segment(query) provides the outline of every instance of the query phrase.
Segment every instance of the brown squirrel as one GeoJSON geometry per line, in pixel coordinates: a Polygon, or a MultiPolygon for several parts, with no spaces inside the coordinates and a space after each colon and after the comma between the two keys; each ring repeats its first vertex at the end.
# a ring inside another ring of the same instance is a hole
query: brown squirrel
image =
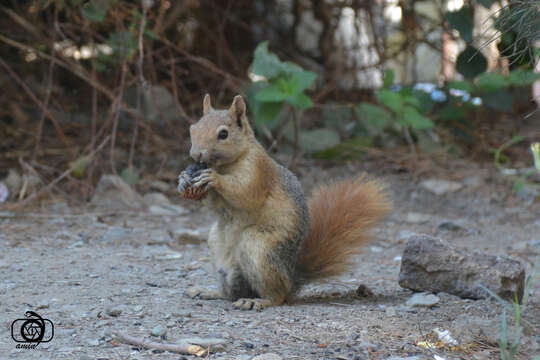
{"type": "MultiPolygon", "coordinates": [[[[236,308],[259,310],[267,306],[278,305],[291,298],[304,282],[340,275],[349,268],[353,257],[369,239],[367,230],[392,208],[380,183],[374,180],[368,181],[362,176],[354,180],[346,180],[319,187],[306,202],[299,180],[286,168],[276,163],[265,151],[256,139],[246,116],[246,104],[241,96],[236,96],[228,110],[213,110],[208,93],[203,100],[203,117],[189,128],[192,144],[190,156],[205,167],[193,178],[193,188],[202,188],[207,193],[201,201],[217,213],[218,219],[210,230],[208,242],[220,286],[220,294],[200,290],[194,294],[206,299],[224,297],[233,301],[236,308]]],[[[179,181],[186,176],[181,173],[179,181]]]]}

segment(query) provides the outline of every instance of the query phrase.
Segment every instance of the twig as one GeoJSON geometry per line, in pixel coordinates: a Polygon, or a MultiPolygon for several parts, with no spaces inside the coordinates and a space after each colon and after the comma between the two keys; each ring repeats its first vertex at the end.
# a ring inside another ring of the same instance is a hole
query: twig
{"type": "Polygon", "coordinates": [[[113,332],[113,336],[120,342],[148,349],[166,351],[183,354],[195,355],[199,357],[206,355],[208,351],[200,346],[187,343],[174,344],[168,343],[161,343],[150,341],[148,341],[143,338],[139,338],[132,336],[126,334],[118,331],[113,332]]]}
{"type": "MultiPolygon", "coordinates": [[[[55,185],[68,176],[72,173],[73,169],[73,164],[70,167],[55,179],[46,186],[40,190],[34,193],[24,200],[13,204],[6,205],[4,208],[7,210],[15,210],[26,205],[30,203],[41,196],[46,192],[50,191],[55,185]]],[[[109,135],[97,148],[88,155],[89,158],[93,157],[97,153],[104,147],[111,137],[109,135]]]]}
{"type": "MultiPolygon", "coordinates": [[[[48,107],[52,90],[52,86],[54,65],[54,60],[51,59],[49,65],[47,82],[47,86],[45,94],[44,105],[45,108],[48,109],[48,107]]],[[[40,117],[36,138],[33,157],[34,162],[37,156],[41,139],[45,118],[46,116],[45,111],[42,111],[40,117]]],[[[52,42],[53,46],[56,41],[56,31],[53,31],[53,35],[52,42]]],[[[56,23],[58,18],[57,16],[58,12],[55,9],[54,16],[54,23],[56,23]]],[[[54,58],[54,52],[53,55],[54,58]]]]}
{"type": "Polygon", "coordinates": [[[121,103],[123,95],[125,83],[125,79],[127,70],[127,65],[125,60],[122,65],[122,71],[121,75],[120,88],[118,96],[118,100],[116,104],[116,107],[114,115],[113,126],[111,138],[110,157],[112,172],[117,175],[114,156],[114,150],[115,146],[117,129],[118,125],[120,111],[121,107],[121,103]]]}
{"type": "MultiPolygon", "coordinates": [[[[140,111],[141,106],[141,102],[142,92],[146,91],[146,81],[144,77],[143,67],[144,53],[144,44],[143,37],[146,24],[146,19],[148,7],[147,1],[143,0],[141,2],[143,12],[138,35],[139,56],[137,65],[139,74],[139,84],[137,88],[137,111],[140,111]]],[[[135,120],[135,124],[131,141],[129,154],[128,161],[128,168],[131,174],[133,174],[133,160],[135,149],[135,145],[138,133],[139,123],[139,116],[135,120]]]]}
{"type": "Polygon", "coordinates": [[[31,99],[31,100],[35,102],[51,121],[55,128],[61,141],[66,147],[72,156],[74,155],[73,150],[66,137],[63,131],[58,122],[43,103],[39,100],[33,92],[16,73],[12,70],[10,66],[0,58],[0,65],[2,65],[8,73],[23,89],[31,99]]]}

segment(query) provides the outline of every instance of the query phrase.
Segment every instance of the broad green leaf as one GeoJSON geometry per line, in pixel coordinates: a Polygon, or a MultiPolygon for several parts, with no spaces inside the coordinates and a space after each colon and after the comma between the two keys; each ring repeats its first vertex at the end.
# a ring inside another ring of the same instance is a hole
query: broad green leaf
{"type": "Polygon", "coordinates": [[[298,71],[293,73],[288,80],[291,86],[290,87],[292,93],[297,93],[302,92],[311,86],[317,77],[316,73],[309,71],[304,70],[298,71]]]}
{"type": "Polygon", "coordinates": [[[312,101],[311,100],[308,96],[303,93],[297,93],[290,96],[286,99],[286,101],[297,108],[301,110],[304,110],[312,107],[313,105],[312,101]]]}
{"type": "Polygon", "coordinates": [[[290,95],[283,91],[279,85],[275,84],[270,84],[256,93],[255,98],[256,100],[262,102],[280,102],[286,99],[290,95]]]}
{"type": "Polygon", "coordinates": [[[506,80],[504,76],[498,73],[483,73],[478,76],[476,80],[476,84],[479,90],[486,92],[491,92],[496,91],[503,88],[507,86],[506,80]]]}
{"type": "Polygon", "coordinates": [[[473,13],[470,7],[463,6],[462,8],[456,11],[452,12],[448,12],[445,14],[445,18],[452,29],[458,30],[461,36],[465,42],[470,43],[473,41],[473,30],[474,24],[473,13]]]}
{"type": "Polygon", "coordinates": [[[462,90],[467,92],[470,93],[473,91],[473,87],[471,83],[466,81],[452,81],[447,84],[447,88],[450,89],[462,90]]]}
{"type": "Polygon", "coordinates": [[[278,76],[282,70],[282,66],[281,62],[277,56],[268,50],[268,42],[266,41],[259,44],[256,48],[254,54],[254,59],[252,65],[252,72],[258,75],[264,76],[269,80],[274,78],[278,76]]]}
{"type": "Polygon", "coordinates": [[[376,93],[377,100],[387,107],[391,109],[396,114],[401,112],[403,107],[403,100],[400,94],[395,93],[387,89],[381,89],[376,93]]]}
{"type": "Polygon", "coordinates": [[[385,71],[383,78],[383,87],[387,88],[393,84],[394,83],[395,75],[393,70],[391,69],[389,69],[385,71]]]}
{"type": "Polygon", "coordinates": [[[105,19],[109,6],[108,2],[104,0],[92,0],[87,3],[81,8],[81,14],[84,19],[93,22],[98,23],[102,23],[105,19]]]}
{"type": "Polygon", "coordinates": [[[269,130],[273,130],[279,123],[279,115],[281,111],[283,106],[283,102],[266,102],[260,104],[257,109],[255,116],[255,121],[256,125],[260,128],[266,126],[269,130]]]}
{"type": "Polygon", "coordinates": [[[402,123],[411,127],[412,129],[419,130],[432,128],[434,125],[432,121],[428,118],[419,113],[414,107],[410,106],[405,106],[402,117],[402,123]]]}
{"type": "Polygon", "coordinates": [[[456,63],[456,70],[466,78],[471,80],[481,73],[485,72],[487,68],[487,61],[483,54],[475,48],[471,46],[468,46],[458,55],[456,63]]]}
{"type": "Polygon", "coordinates": [[[511,92],[507,89],[501,89],[501,90],[493,92],[486,93],[481,95],[482,101],[485,106],[498,111],[507,112],[511,112],[513,107],[513,97],[511,92]]]}
{"type": "Polygon", "coordinates": [[[334,130],[325,128],[320,128],[322,129],[318,129],[303,131],[301,131],[299,135],[299,144],[301,149],[307,153],[312,153],[324,150],[335,146],[340,143],[340,138],[338,133],[334,130]]]}
{"type": "Polygon", "coordinates": [[[373,104],[363,102],[356,106],[354,110],[360,122],[364,124],[367,129],[366,130],[373,135],[377,135],[387,127],[391,123],[392,119],[392,115],[385,109],[373,104]]]}
{"type": "Polygon", "coordinates": [[[540,78],[540,74],[536,73],[531,70],[524,70],[518,69],[510,72],[508,78],[508,84],[515,86],[527,86],[532,84],[540,78]]]}
{"type": "Polygon", "coordinates": [[[405,103],[413,106],[417,108],[421,107],[420,106],[420,102],[416,97],[412,96],[405,96],[403,99],[405,103]]]}

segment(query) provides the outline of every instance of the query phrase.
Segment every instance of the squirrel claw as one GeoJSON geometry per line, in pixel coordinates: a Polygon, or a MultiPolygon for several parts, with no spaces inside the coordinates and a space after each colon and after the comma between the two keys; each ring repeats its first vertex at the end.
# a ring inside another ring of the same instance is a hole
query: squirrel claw
{"type": "Polygon", "coordinates": [[[237,309],[244,310],[251,310],[260,311],[263,309],[272,305],[271,301],[267,299],[257,299],[245,298],[241,298],[233,303],[233,307],[237,309]]]}
{"type": "Polygon", "coordinates": [[[196,188],[201,186],[205,186],[205,188],[207,188],[211,186],[215,183],[215,174],[213,170],[211,169],[205,169],[200,172],[200,174],[193,179],[193,184],[192,186],[196,188]]]}

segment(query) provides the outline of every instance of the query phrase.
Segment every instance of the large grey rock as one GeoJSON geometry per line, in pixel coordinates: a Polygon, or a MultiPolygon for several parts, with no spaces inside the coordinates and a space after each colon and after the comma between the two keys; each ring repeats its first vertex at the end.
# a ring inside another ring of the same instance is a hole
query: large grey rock
{"type": "Polygon", "coordinates": [[[500,257],[474,253],[470,254],[455,249],[442,240],[425,235],[414,235],[408,240],[403,254],[399,279],[400,286],[417,291],[444,292],[467,298],[477,299],[482,298],[489,298],[489,294],[481,286],[489,289],[503,298],[512,301],[516,292],[520,301],[523,295],[525,276],[523,265],[518,261],[500,257]]]}
{"type": "Polygon", "coordinates": [[[94,205],[102,207],[111,208],[115,209],[128,207],[135,208],[141,208],[144,203],[142,197],[128,184],[120,177],[116,175],[103,175],[99,181],[91,201],[94,205]]]}

